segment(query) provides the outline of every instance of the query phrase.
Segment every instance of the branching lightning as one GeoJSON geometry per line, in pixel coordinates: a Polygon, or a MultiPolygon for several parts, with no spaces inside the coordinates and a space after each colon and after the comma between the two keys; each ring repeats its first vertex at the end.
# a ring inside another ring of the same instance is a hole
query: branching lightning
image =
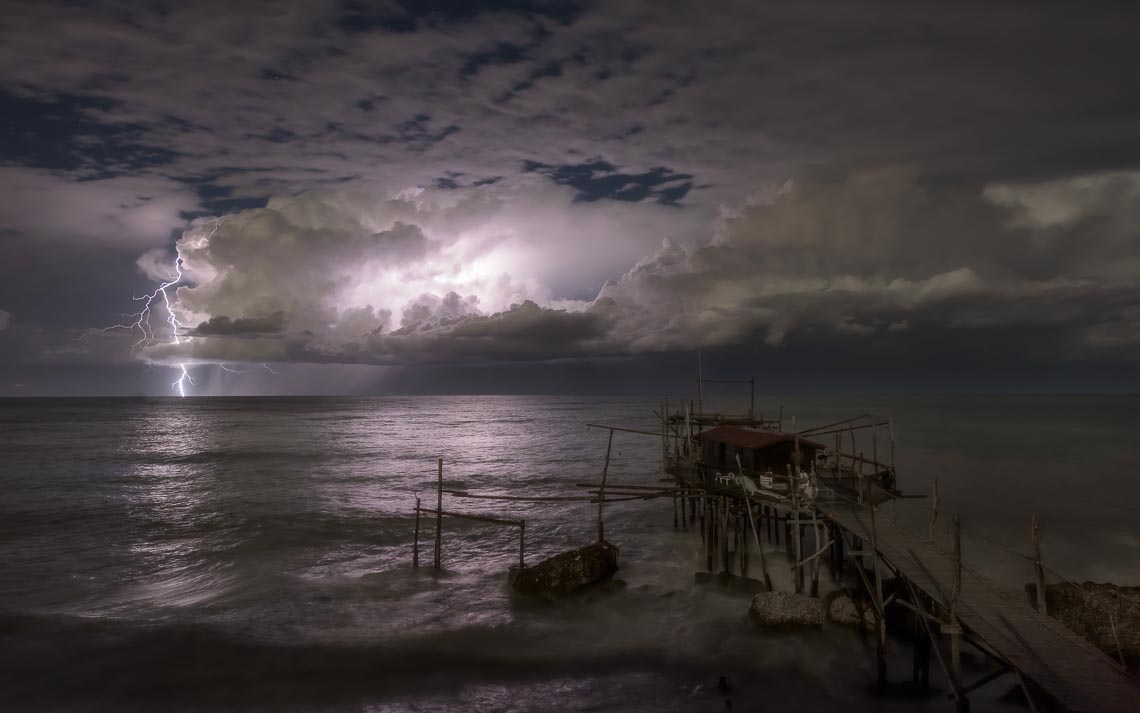
{"type": "MultiPolygon", "coordinates": [[[[146,348],[157,341],[151,322],[154,313],[155,301],[161,298],[166,314],[165,322],[170,326],[170,341],[177,346],[190,339],[181,334],[185,325],[180,321],[172,303],[168,290],[175,289],[184,279],[182,257],[177,252],[173,266],[174,274],[163,280],[152,293],[132,298],[137,302],[142,302],[142,309],[138,312],[127,316],[135,321],[129,323],[112,325],[101,331],[109,331],[120,329],[136,332],[140,335],[132,347],[136,351],[146,348]]],[[[171,385],[172,390],[177,392],[180,397],[186,397],[186,385],[194,386],[194,382],[186,363],[179,363],[177,367],[179,376],[171,385]]],[[[222,222],[218,221],[209,235],[181,244],[191,248],[199,249],[208,245],[210,240],[221,226],[222,222]]]]}
{"type": "MultiPolygon", "coordinates": [[[[131,348],[135,353],[163,340],[158,337],[151,322],[158,306],[156,300],[161,300],[161,308],[165,310],[166,317],[163,321],[169,326],[168,344],[180,345],[190,341],[191,337],[185,334],[185,324],[180,320],[170,293],[183,283],[184,279],[182,255],[176,250],[175,259],[172,267],[173,273],[162,279],[152,293],[133,297],[134,301],[141,303],[141,310],[125,316],[131,321],[106,327],[100,331],[124,330],[140,335],[131,348]]],[[[188,364],[184,362],[177,364],[178,377],[170,386],[181,397],[187,396],[186,387],[196,385],[188,364]]],[[[225,219],[217,221],[208,235],[191,240],[180,240],[177,247],[198,250],[207,247],[225,219]]],[[[228,373],[245,374],[247,369],[235,369],[218,362],[217,367],[228,373]]],[[[263,362],[262,367],[274,375],[279,373],[263,362]]]]}

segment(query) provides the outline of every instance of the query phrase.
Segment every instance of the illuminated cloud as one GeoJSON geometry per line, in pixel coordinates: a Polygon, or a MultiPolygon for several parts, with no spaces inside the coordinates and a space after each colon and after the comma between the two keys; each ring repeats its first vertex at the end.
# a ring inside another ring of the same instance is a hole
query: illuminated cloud
{"type": "MultiPolygon", "coordinates": [[[[412,189],[388,194],[356,188],[328,189],[270,201],[266,207],[199,221],[177,244],[187,284],[176,291],[179,321],[193,326],[184,345],[156,345],[145,352],[147,358],[171,362],[183,358],[207,361],[328,361],[386,363],[459,360],[552,358],[590,354],[616,347],[592,301],[605,280],[620,277],[626,266],[666,235],[691,241],[695,223],[662,202],[577,201],[575,191],[538,175],[461,189],[412,189]]],[[[158,275],[171,273],[162,254],[147,254],[139,263],[142,270],[158,275]]]]}
{"type": "MultiPolygon", "coordinates": [[[[855,175],[847,180],[787,182],[776,190],[760,192],[707,227],[705,240],[685,245],[669,239],[601,286],[592,299],[568,299],[547,286],[561,271],[578,276],[582,268],[568,263],[566,234],[594,226],[613,206],[575,201],[563,189],[544,182],[443,191],[417,190],[382,196],[347,190],[309,193],[197,225],[178,245],[190,285],[177,290],[182,321],[199,325],[184,346],[157,345],[145,356],[159,361],[297,361],[391,364],[445,363],[450,361],[533,360],[677,350],[744,343],[757,338],[778,347],[810,333],[846,340],[933,330],[975,330],[1039,324],[1073,336],[1074,346],[1124,348],[1132,344],[1138,323],[1137,272],[1120,273],[1119,265],[1135,259],[1138,237],[1114,224],[1082,228],[1081,260],[1072,259],[1071,236],[1055,226],[1025,226],[994,192],[936,191],[923,186],[911,170],[893,169],[855,175]],[[543,230],[562,225],[562,235],[543,230]]],[[[608,236],[633,234],[644,220],[671,209],[650,201],[631,205],[603,239],[582,232],[576,246],[590,243],[601,264],[620,264],[620,248],[607,245],[608,236]]],[[[1135,197],[1125,191],[1113,212],[1130,210],[1135,197]]],[[[1035,185],[1019,189],[1032,196],[1035,185]]]]}

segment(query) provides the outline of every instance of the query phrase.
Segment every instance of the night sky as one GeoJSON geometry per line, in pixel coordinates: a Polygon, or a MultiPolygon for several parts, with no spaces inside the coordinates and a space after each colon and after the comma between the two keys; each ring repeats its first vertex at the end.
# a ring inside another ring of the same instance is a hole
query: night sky
{"type": "Polygon", "coordinates": [[[696,348],[720,375],[752,375],[771,393],[1140,391],[1140,11],[1134,3],[438,2],[9,2],[0,18],[0,395],[166,394],[185,365],[187,394],[617,391],[656,393],[694,375],[696,348]],[[131,315],[156,294],[142,328],[131,315]]]}

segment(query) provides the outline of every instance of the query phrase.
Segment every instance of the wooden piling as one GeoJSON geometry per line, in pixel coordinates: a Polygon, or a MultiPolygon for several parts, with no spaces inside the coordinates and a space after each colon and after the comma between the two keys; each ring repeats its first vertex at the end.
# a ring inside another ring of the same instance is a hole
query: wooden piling
{"type": "Polygon", "coordinates": [[[798,478],[793,476],[793,472],[789,464],[788,470],[791,489],[792,503],[795,522],[793,528],[795,540],[794,545],[793,575],[795,583],[795,593],[799,594],[803,593],[802,546],[802,529],[800,523],[800,512],[798,478]]]}
{"type": "Polygon", "coordinates": [[[888,419],[888,424],[890,435],[890,466],[893,475],[895,471],[895,433],[893,425],[893,418],[888,419]]]}
{"type": "Polygon", "coordinates": [[[870,513],[872,540],[870,555],[873,563],[876,605],[879,611],[876,641],[877,663],[877,683],[880,691],[885,689],[887,681],[886,652],[886,633],[885,610],[881,573],[878,564],[878,544],[876,507],[870,506],[870,513]]]}
{"type": "Polygon", "coordinates": [[[729,502],[727,497],[721,495],[720,502],[720,519],[719,517],[721,538],[720,538],[721,564],[723,571],[730,572],[730,556],[728,530],[729,522],[728,506],[729,502]]]}
{"type": "Polygon", "coordinates": [[[704,504],[702,521],[704,534],[703,543],[705,552],[706,564],[706,568],[710,575],[714,573],[714,560],[713,524],[714,518],[712,517],[713,501],[709,496],[702,499],[704,504]]]}
{"type": "Polygon", "coordinates": [[[420,512],[421,502],[420,497],[416,495],[415,525],[414,529],[413,550],[413,567],[418,569],[419,563],[419,545],[418,547],[421,516],[420,512]]]}
{"type": "Polygon", "coordinates": [[[960,521],[959,516],[954,516],[952,524],[954,575],[950,611],[950,626],[946,628],[951,640],[951,665],[952,685],[955,691],[959,692],[958,705],[958,710],[968,710],[968,700],[961,694],[962,688],[961,665],[961,629],[958,616],[961,591],[961,577],[962,563],[960,521]]]}
{"type": "Polygon", "coordinates": [[[434,569],[439,570],[441,566],[442,521],[443,515],[442,506],[443,484],[443,460],[441,456],[437,462],[438,469],[437,494],[436,530],[434,548],[434,569]]]}
{"type": "Polygon", "coordinates": [[[817,556],[813,557],[812,568],[812,575],[811,596],[818,599],[819,593],[819,580],[820,560],[819,556],[823,540],[820,534],[822,526],[819,524],[815,511],[812,512],[813,549],[817,556]]]}
{"type": "Polygon", "coordinates": [[[1047,614],[1045,583],[1045,576],[1041,558],[1040,538],[1039,515],[1034,513],[1032,519],[1032,528],[1031,532],[1033,551],[1033,564],[1035,577],[1036,599],[1037,610],[1042,614],[1047,614]]]}
{"type": "Polygon", "coordinates": [[[932,545],[935,540],[935,531],[938,514],[939,500],[939,491],[938,478],[935,477],[932,490],[931,506],[931,510],[928,528],[928,540],[932,545]]]}
{"type": "Polygon", "coordinates": [[[605,500],[605,491],[609,465],[611,456],[614,430],[610,428],[601,482],[598,498],[597,527],[597,542],[601,544],[604,540],[604,527],[603,512],[605,500]]]}

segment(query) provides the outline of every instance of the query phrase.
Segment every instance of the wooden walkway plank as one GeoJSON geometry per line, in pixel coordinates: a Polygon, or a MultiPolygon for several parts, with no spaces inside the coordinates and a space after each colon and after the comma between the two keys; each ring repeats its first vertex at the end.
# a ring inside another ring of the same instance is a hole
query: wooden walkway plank
{"type": "MultiPolygon", "coordinates": [[[[959,600],[959,624],[973,637],[983,642],[1029,680],[1073,713],[1133,713],[1140,710],[1140,682],[1120,670],[1112,659],[1056,620],[1038,612],[1013,593],[1005,592],[993,582],[967,567],[963,567],[961,594],[959,600]]],[[[949,555],[900,526],[890,523],[889,527],[879,527],[876,536],[878,553],[889,566],[931,597],[946,605],[953,580],[954,565],[949,555]]],[[[870,517],[864,509],[842,503],[816,503],[820,513],[870,545],[872,539],[870,517]]]]}

